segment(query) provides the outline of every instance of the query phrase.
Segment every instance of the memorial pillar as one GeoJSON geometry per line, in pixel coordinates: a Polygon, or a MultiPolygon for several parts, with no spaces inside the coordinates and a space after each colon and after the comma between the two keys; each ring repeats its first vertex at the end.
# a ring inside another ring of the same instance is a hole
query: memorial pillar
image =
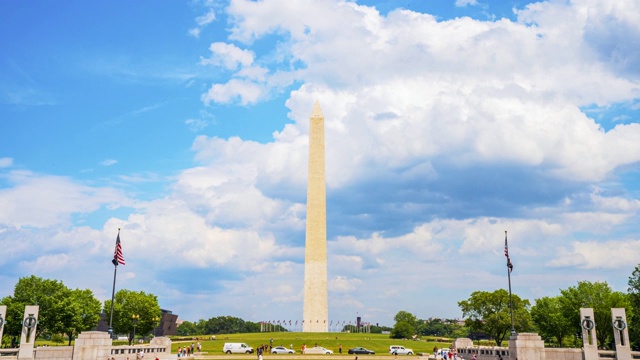
{"type": "Polygon", "coordinates": [[[596,326],[593,308],[580,308],[580,321],[582,332],[583,347],[584,355],[583,360],[599,360],[596,332],[595,328],[596,326]]]}
{"type": "Polygon", "coordinates": [[[3,337],[4,325],[6,321],[6,305],[0,305],[0,341],[3,337]]]}
{"type": "Polygon", "coordinates": [[[34,347],[38,320],[39,306],[25,306],[25,310],[22,322],[22,329],[20,341],[20,348],[18,354],[18,359],[33,359],[34,355],[34,347]]]}
{"type": "Polygon", "coordinates": [[[616,355],[616,360],[632,360],[627,323],[626,318],[626,313],[624,308],[611,308],[612,320],[612,324],[614,335],[616,355]]]}

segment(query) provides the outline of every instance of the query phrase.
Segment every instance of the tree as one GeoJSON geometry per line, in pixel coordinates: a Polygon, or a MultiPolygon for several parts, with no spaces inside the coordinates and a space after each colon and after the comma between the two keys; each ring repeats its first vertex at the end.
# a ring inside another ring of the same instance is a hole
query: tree
{"type": "Polygon", "coordinates": [[[35,337],[45,334],[50,335],[65,333],[71,337],[81,331],[87,330],[96,326],[99,320],[100,304],[93,296],[91,290],[70,290],[61,282],[57,280],[44,279],[33,276],[20,278],[15,286],[13,296],[7,296],[0,301],[3,305],[7,305],[7,321],[4,332],[11,336],[18,337],[21,332],[21,323],[26,305],[39,305],[38,324],[35,337]]]}
{"type": "Polygon", "coordinates": [[[629,323],[629,336],[633,350],[638,351],[640,348],[640,264],[635,267],[635,268],[630,277],[628,283],[628,295],[630,304],[634,310],[632,314],[627,314],[627,318],[629,323]]]}
{"type": "Polygon", "coordinates": [[[69,339],[69,345],[71,345],[72,340],[81,332],[90,330],[96,326],[100,319],[101,304],[99,300],[96,299],[91,291],[87,289],[83,290],[80,289],[70,290],[68,301],[68,309],[71,310],[69,319],[63,323],[63,333],[67,335],[69,339]]]}
{"type": "Polygon", "coordinates": [[[400,321],[396,323],[391,331],[390,338],[397,339],[404,339],[411,338],[415,334],[414,327],[409,323],[405,321],[400,321]]]}
{"type": "MultiPolygon", "coordinates": [[[[261,327],[256,323],[246,322],[242,319],[230,316],[220,316],[218,317],[210,318],[205,325],[205,333],[210,334],[229,334],[236,333],[259,332],[261,327]]],[[[280,325],[273,324],[274,331],[287,331],[280,325]]]]}
{"type": "Polygon", "coordinates": [[[176,328],[177,335],[184,336],[194,335],[201,334],[205,334],[206,332],[197,325],[199,324],[188,321],[184,321],[176,328]]]}
{"type": "Polygon", "coordinates": [[[406,311],[400,311],[395,315],[394,320],[397,322],[406,322],[410,324],[411,326],[415,327],[417,323],[417,318],[412,314],[406,311]]]}
{"type": "Polygon", "coordinates": [[[567,335],[572,335],[575,328],[575,324],[565,317],[560,303],[560,296],[556,297],[544,297],[536,300],[536,304],[531,309],[531,317],[541,336],[545,339],[549,339],[554,338],[559,345],[562,345],[562,341],[567,335]]]}
{"type": "Polygon", "coordinates": [[[462,326],[458,324],[455,320],[448,320],[436,318],[421,321],[417,328],[417,333],[421,335],[428,336],[455,337],[465,337],[468,333],[464,330],[462,326]]]}
{"type": "Polygon", "coordinates": [[[581,308],[593,308],[596,325],[596,335],[599,347],[606,347],[610,345],[611,341],[611,327],[606,325],[603,326],[598,324],[609,324],[611,317],[611,308],[627,308],[626,312],[629,316],[633,316],[628,296],[620,292],[613,292],[609,285],[605,282],[591,282],[585,281],[578,282],[578,286],[569,288],[561,291],[560,304],[562,311],[568,322],[574,324],[574,333],[581,332],[579,310],[581,308]]]}
{"type": "MultiPolygon", "coordinates": [[[[161,315],[161,311],[156,296],[152,294],[148,294],[142,291],[138,292],[123,289],[118,291],[115,295],[113,311],[113,322],[112,326],[115,334],[128,334],[129,341],[130,345],[134,339],[134,322],[136,334],[143,335],[152,331],[158,325],[154,318],[159,319],[161,315]],[[133,315],[140,316],[134,321],[133,315]]],[[[110,311],[111,305],[111,300],[106,300],[104,304],[105,311],[110,311]]]]}
{"type": "Polygon", "coordinates": [[[408,312],[404,311],[400,311],[395,315],[394,319],[396,322],[391,332],[390,337],[398,339],[405,338],[409,338],[416,334],[417,318],[412,314],[408,312]]]}
{"type": "MultiPolygon", "coordinates": [[[[507,291],[503,289],[499,289],[492,292],[480,291],[473,292],[468,300],[457,302],[465,318],[465,324],[471,331],[478,332],[482,332],[492,337],[496,342],[498,346],[501,346],[503,340],[511,330],[511,321],[509,305],[509,295],[507,291]]],[[[517,331],[527,331],[531,329],[531,317],[528,309],[530,305],[528,300],[523,300],[513,293],[513,304],[514,326],[517,331]]]]}

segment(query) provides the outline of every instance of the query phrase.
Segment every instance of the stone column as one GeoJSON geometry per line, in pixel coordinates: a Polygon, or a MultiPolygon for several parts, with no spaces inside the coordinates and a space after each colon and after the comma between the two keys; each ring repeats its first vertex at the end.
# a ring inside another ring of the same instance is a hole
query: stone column
{"type": "Polygon", "coordinates": [[[511,336],[508,342],[509,346],[509,358],[512,360],[545,360],[545,353],[544,342],[538,334],[534,333],[520,333],[511,336]]]}
{"type": "Polygon", "coordinates": [[[584,356],[584,360],[599,360],[599,357],[597,345],[597,340],[595,327],[596,327],[594,312],[592,308],[580,308],[580,322],[582,331],[582,335],[584,356]]]}
{"type": "Polygon", "coordinates": [[[20,341],[20,348],[18,354],[18,359],[33,359],[34,355],[34,346],[36,334],[39,310],[39,306],[25,306],[25,310],[22,323],[23,323],[20,341]]]}
{"type": "Polygon", "coordinates": [[[6,321],[6,305],[0,305],[0,341],[3,337],[4,325],[6,321]]]}
{"type": "Polygon", "coordinates": [[[626,317],[626,313],[624,308],[611,308],[612,318],[612,325],[614,334],[616,355],[616,360],[632,360],[626,317]]]}
{"type": "Polygon", "coordinates": [[[73,356],[73,360],[97,360],[111,358],[112,341],[108,332],[94,331],[87,331],[79,334],[75,341],[73,356]]]}
{"type": "Polygon", "coordinates": [[[316,101],[310,118],[309,145],[308,180],[307,199],[305,259],[304,288],[303,319],[302,332],[328,332],[327,269],[326,218],[325,154],[324,129],[324,116],[318,102],[316,101]]]}

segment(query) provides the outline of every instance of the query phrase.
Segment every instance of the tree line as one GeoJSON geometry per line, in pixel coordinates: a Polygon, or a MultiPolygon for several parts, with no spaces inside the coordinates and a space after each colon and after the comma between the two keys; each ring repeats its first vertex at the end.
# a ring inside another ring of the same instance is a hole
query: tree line
{"type": "MultiPolygon", "coordinates": [[[[15,286],[13,294],[0,299],[0,305],[6,305],[7,309],[2,342],[3,346],[17,345],[22,329],[22,321],[26,305],[39,305],[38,322],[36,329],[36,338],[55,339],[62,339],[61,335],[67,338],[70,345],[79,333],[97,328],[102,310],[110,314],[111,300],[106,300],[103,305],[95,297],[90,289],[70,289],[60,281],[33,276],[20,278],[15,286]]],[[[137,315],[135,319],[136,333],[143,336],[149,334],[159,323],[161,312],[156,296],[141,291],[137,292],[123,289],[118,291],[114,298],[113,321],[113,329],[115,334],[127,334],[130,344],[133,340],[133,334],[134,326],[133,315],[137,315]]]]}
{"type": "MultiPolygon", "coordinates": [[[[606,282],[580,282],[575,286],[560,290],[559,296],[537,298],[534,305],[515,294],[512,295],[514,326],[515,332],[536,332],[551,346],[580,346],[581,336],[579,308],[593,308],[596,321],[596,334],[598,346],[602,348],[612,348],[613,342],[610,320],[612,308],[626,308],[631,347],[635,350],[640,349],[640,264],[629,277],[627,293],[613,291],[606,282]]],[[[50,339],[57,335],[64,335],[70,343],[80,332],[93,329],[97,326],[101,312],[110,313],[111,300],[100,303],[89,289],[70,289],[60,281],[31,276],[18,279],[13,295],[2,298],[0,304],[8,306],[4,327],[3,347],[15,342],[21,334],[24,309],[26,305],[39,305],[39,316],[36,336],[50,339]]],[[[401,311],[394,317],[395,323],[394,327],[370,326],[371,333],[390,331],[391,338],[410,338],[414,336],[461,337],[479,337],[483,335],[493,340],[500,346],[511,332],[510,300],[507,290],[500,289],[493,291],[474,291],[468,299],[457,302],[465,319],[463,324],[454,319],[433,319],[421,320],[406,311],[401,311]]],[[[113,310],[113,329],[115,334],[126,334],[133,341],[134,325],[138,336],[145,336],[158,326],[161,314],[156,295],[122,289],[115,294],[113,310]]],[[[177,329],[178,335],[225,334],[260,332],[260,323],[247,321],[233,316],[219,316],[195,322],[184,321],[177,329]]],[[[342,331],[357,332],[355,325],[346,325],[342,331]]],[[[283,326],[273,324],[273,331],[287,331],[283,326]]]]}
{"type": "MultiPolygon", "coordinates": [[[[528,299],[523,299],[512,293],[513,323],[515,332],[537,332],[549,345],[562,347],[571,346],[580,347],[582,336],[579,308],[593,308],[596,324],[596,337],[598,347],[612,349],[614,344],[611,320],[611,308],[624,308],[627,318],[631,347],[635,350],[640,349],[640,265],[637,265],[629,278],[627,293],[612,290],[606,282],[597,282],[581,281],[575,286],[560,290],[558,296],[537,298],[533,307],[528,299]]],[[[410,313],[401,310],[394,318],[395,324],[391,332],[391,338],[408,338],[414,335],[425,335],[455,337],[469,337],[479,339],[482,335],[491,339],[499,346],[509,337],[512,329],[509,294],[504,288],[493,291],[474,291],[469,298],[458,302],[464,318],[464,325],[458,323],[454,320],[444,320],[438,319],[420,320],[410,313]]]]}
{"type": "MultiPolygon", "coordinates": [[[[180,324],[177,329],[177,334],[181,336],[188,336],[206,334],[213,334],[255,333],[261,331],[260,323],[245,321],[239,318],[230,316],[213,317],[207,320],[201,319],[196,322],[185,321],[180,324]]],[[[391,331],[390,327],[370,325],[370,333],[381,333],[384,331],[391,331]]],[[[277,332],[288,332],[286,328],[278,324],[271,324],[270,331],[277,332]]],[[[357,325],[344,325],[343,332],[358,332],[357,325]]]]}

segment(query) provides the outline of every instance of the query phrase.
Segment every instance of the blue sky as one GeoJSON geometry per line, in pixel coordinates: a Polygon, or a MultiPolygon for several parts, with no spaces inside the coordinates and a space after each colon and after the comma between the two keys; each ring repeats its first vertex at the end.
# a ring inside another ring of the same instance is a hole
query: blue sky
{"type": "Polygon", "coordinates": [[[161,305],[189,321],[230,314],[251,321],[301,319],[308,131],[308,119],[316,99],[325,113],[327,157],[327,217],[330,319],[352,321],[357,313],[367,321],[390,325],[396,312],[406,310],[421,318],[462,316],[456,304],[474,291],[506,288],[504,230],[509,231],[514,293],[531,300],[552,295],[583,280],[608,282],[615,290],[625,291],[628,278],[639,261],[640,155],[640,30],[637,25],[638,4],[594,1],[438,1],[237,0],[115,3],[110,1],[2,2],[0,11],[0,243],[6,251],[0,262],[0,288],[8,295],[19,277],[34,275],[62,280],[68,287],[89,288],[103,301],[111,296],[113,242],[120,227],[126,265],[120,268],[117,287],[155,293],[161,305]]]}

